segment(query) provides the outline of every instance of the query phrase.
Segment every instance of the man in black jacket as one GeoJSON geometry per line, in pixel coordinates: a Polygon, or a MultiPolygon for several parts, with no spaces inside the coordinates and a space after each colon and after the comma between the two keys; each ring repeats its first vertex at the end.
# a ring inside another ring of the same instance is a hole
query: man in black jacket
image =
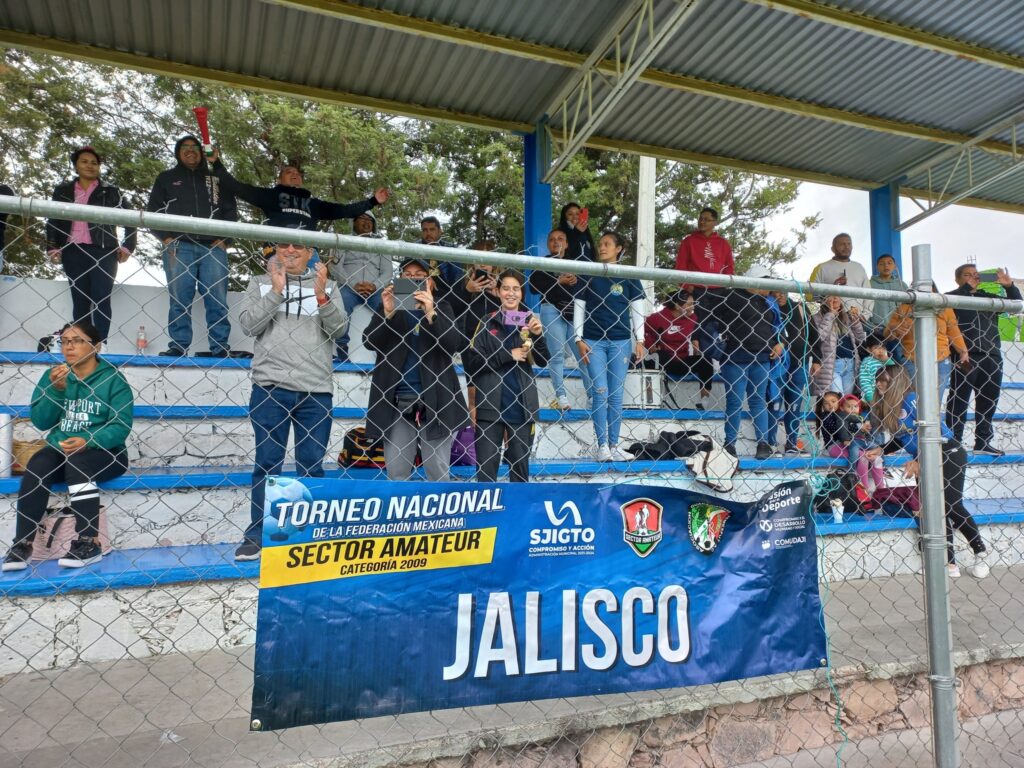
{"type": "Polygon", "coordinates": [[[771,412],[772,426],[770,436],[775,439],[779,420],[784,421],[785,433],[785,456],[807,456],[810,452],[800,446],[800,428],[804,425],[805,401],[809,393],[808,383],[821,367],[820,350],[820,341],[816,327],[811,320],[801,296],[792,301],[786,292],[772,292],[781,312],[783,342],[786,350],[783,359],[776,409],[771,412]]]}
{"type": "MultiPolygon", "coordinates": [[[[699,317],[700,323],[717,322],[722,331],[725,356],[720,372],[726,384],[726,404],[725,449],[734,456],[742,418],[742,406],[745,397],[754,427],[757,444],[756,459],[771,458],[773,442],[770,436],[770,420],[766,402],[772,366],[783,355],[783,346],[780,339],[778,307],[765,290],[757,289],[726,289],[713,318],[699,317]]],[[[747,270],[746,276],[757,278],[771,277],[770,272],[758,264],[747,270]]]]}
{"type": "MultiPolygon", "coordinates": [[[[228,265],[225,239],[155,230],[154,234],[164,243],[163,261],[170,297],[168,326],[169,348],[160,355],[180,357],[186,354],[192,342],[191,308],[197,287],[203,297],[207,323],[210,351],[196,353],[201,357],[227,357],[231,355],[229,344],[230,326],[227,303],[228,281],[228,265]]],[[[235,198],[222,189],[219,179],[209,170],[198,138],[187,134],[175,144],[176,165],[158,175],[147,205],[148,211],[227,221],[237,221],[235,198]]]]}
{"type": "Polygon", "coordinates": [[[214,149],[211,157],[213,170],[225,191],[260,209],[266,218],[265,225],[312,230],[317,230],[322,220],[353,219],[377,206],[386,202],[390,194],[387,188],[379,188],[367,199],[348,204],[339,204],[314,197],[310,191],[303,187],[304,179],[302,171],[296,165],[285,165],[281,169],[275,186],[267,188],[246,184],[235,179],[221,162],[218,149],[214,149]]]}
{"type": "MultiPolygon", "coordinates": [[[[966,369],[958,365],[953,367],[946,417],[947,425],[953,432],[956,440],[962,442],[968,405],[972,392],[975,397],[975,452],[1001,457],[1005,453],[994,446],[993,420],[1001,390],[1003,367],[997,313],[954,308],[959,328],[963,336],[970,360],[970,367],[966,369]]],[[[956,269],[955,277],[958,287],[949,295],[999,298],[999,296],[979,289],[980,276],[975,264],[963,264],[956,269]]],[[[996,280],[1005,289],[1007,299],[1021,300],[1021,294],[1006,270],[1000,269],[996,273],[996,280]]]]}

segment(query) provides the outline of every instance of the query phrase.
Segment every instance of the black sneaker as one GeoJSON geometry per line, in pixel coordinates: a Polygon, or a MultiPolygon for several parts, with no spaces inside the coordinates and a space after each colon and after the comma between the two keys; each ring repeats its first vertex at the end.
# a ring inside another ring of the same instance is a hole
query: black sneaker
{"type": "Polygon", "coordinates": [[[736,449],[734,444],[726,444],[722,447],[726,452],[735,458],[737,455],[736,449]]]}
{"type": "Polygon", "coordinates": [[[786,444],[784,452],[785,456],[794,457],[807,457],[810,455],[808,451],[801,449],[798,445],[786,444]]]}
{"type": "Polygon", "coordinates": [[[230,350],[227,355],[229,358],[236,359],[251,359],[254,353],[243,350],[230,350]]]}
{"type": "Polygon", "coordinates": [[[238,547],[235,552],[235,561],[255,561],[260,559],[261,553],[261,546],[254,542],[245,539],[238,547]]]}
{"type": "Polygon", "coordinates": [[[771,446],[767,443],[763,442],[759,442],[756,449],[755,458],[758,460],[763,460],[771,458],[773,451],[771,446]]]}
{"type": "Polygon", "coordinates": [[[160,351],[157,356],[174,357],[182,357],[186,355],[185,351],[177,348],[172,347],[166,350],[160,351]]]}
{"type": "Polygon", "coordinates": [[[1001,457],[1006,455],[1004,451],[995,447],[990,444],[984,444],[980,446],[975,446],[974,453],[997,457],[1001,457]]]}
{"type": "Polygon", "coordinates": [[[31,558],[32,550],[32,545],[26,542],[23,542],[12,545],[0,568],[3,572],[20,571],[26,569],[31,558]]]}
{"type": "Polygon", "coordinates": [[[80,568],[100,561],[103,557],[101,548],[95,539],[83,539],[79,538],[72,542],[67,555],[58,560],[58,566],[72,568],[80,568]]]}

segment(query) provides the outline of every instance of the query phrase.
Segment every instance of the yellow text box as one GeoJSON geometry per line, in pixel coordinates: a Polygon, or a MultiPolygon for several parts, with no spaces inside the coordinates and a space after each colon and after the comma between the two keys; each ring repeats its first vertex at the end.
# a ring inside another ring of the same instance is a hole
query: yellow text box
{"type": "Polygon", "coordinates": [[[497,527],[409,535],[320,541],[290,546],[264,547],[261,558],[260,588],[287,586],[350,577],[477,565],[492,563],[497,527]]]}

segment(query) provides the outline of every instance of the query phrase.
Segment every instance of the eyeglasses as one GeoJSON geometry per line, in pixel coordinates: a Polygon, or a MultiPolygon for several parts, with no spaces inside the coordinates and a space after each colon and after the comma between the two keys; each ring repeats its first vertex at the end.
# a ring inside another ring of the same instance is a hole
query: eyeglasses
{"type": "Polygon", "coordinates": [[[70,347],[91,345],[92,343],[89,339],[77,337],[61,337],[61,345],[64,347],[70,347]]]}
{"type": "Polygon", "coordinates": [[[277,248],[281,250],[305,251],[310,249],[308,247],[300,244],[278,244],[277,248]]]}

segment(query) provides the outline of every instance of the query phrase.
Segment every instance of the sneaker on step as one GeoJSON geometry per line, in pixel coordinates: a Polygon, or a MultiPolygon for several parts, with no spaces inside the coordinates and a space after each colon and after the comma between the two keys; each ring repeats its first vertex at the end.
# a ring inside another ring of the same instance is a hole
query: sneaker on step
{"type": "Polygon", "coordinates": [[[91,538],[86,539],[80,538],[72,542],[67,555],[58,560],[58,566],[69,568],[80,568],[100,561],[103,555],[102,550],[96,540],[91,538]]]}
{"type": "Polygon", "coordinates": [[[737,457],[737,453],[736,448],[734,444],[723,444],[723,450],[730,455],[735,458],[737,457]]]}
{"type": "Polygon", "coordinates": [[[13,545],[8,552],[0,569],[4,572],[10,572],[24,570],[28,567],[28,564],[32,554],[32,545],[26,542],[22,542],[13,545]]]}
{"type": "Polygon", "coordinates": [[[982,579],[989,576],[991,570],[988,561],[988,551],[983,551],[975,554],[975,558],[973,564],[967,568],[969,574],[975,578],[982,579]]]}
{"type": "Polygon", "coordinates": [[[596,454],[596,460],[600,462],[609,462],[613,460],[611,452],[608,446],[602,445],[598,447],[596,454]]]}
{"type": "Polygon", "coordinates": [[[253,541],[245,540],[236,549],[234,557],[236,561],[255,561],[260,559],[261,553],[261,546],[253,541]]]}
{"type": "Polygon", "coordinates": [[[948,574],[951,579],[959,578],[961,575],[961,571],[957,563],[949,563],[948,566],[948,574]]]}
{"type": "Polygon", "coordinates": [[[799,445],[793,444],[786,444],[784,451],[784,455],[788,457],[809,457],[809,452],[799,445]]]}
{"type": "Polygon", "coordinates": [[[1004,451],[988,443],[985,443],[980,445],[976,445],[973,453],[987,455],[995,457],[1001,457],[1006,455],[1004,451]]]}
{"type": "Polygon", "coordinates": [[[771,446],[765,442],[759,442],[756,449],[755,458],[758,460],[765,460],[771,458],[773,451],[771,446]]]}
{"type": "Polygon", "coordinates": [[[611,460],[616,461],[632,461],[635,457],[631,454],[627,452],[620,446],[616,445],[610,449],[611,460]]]}

